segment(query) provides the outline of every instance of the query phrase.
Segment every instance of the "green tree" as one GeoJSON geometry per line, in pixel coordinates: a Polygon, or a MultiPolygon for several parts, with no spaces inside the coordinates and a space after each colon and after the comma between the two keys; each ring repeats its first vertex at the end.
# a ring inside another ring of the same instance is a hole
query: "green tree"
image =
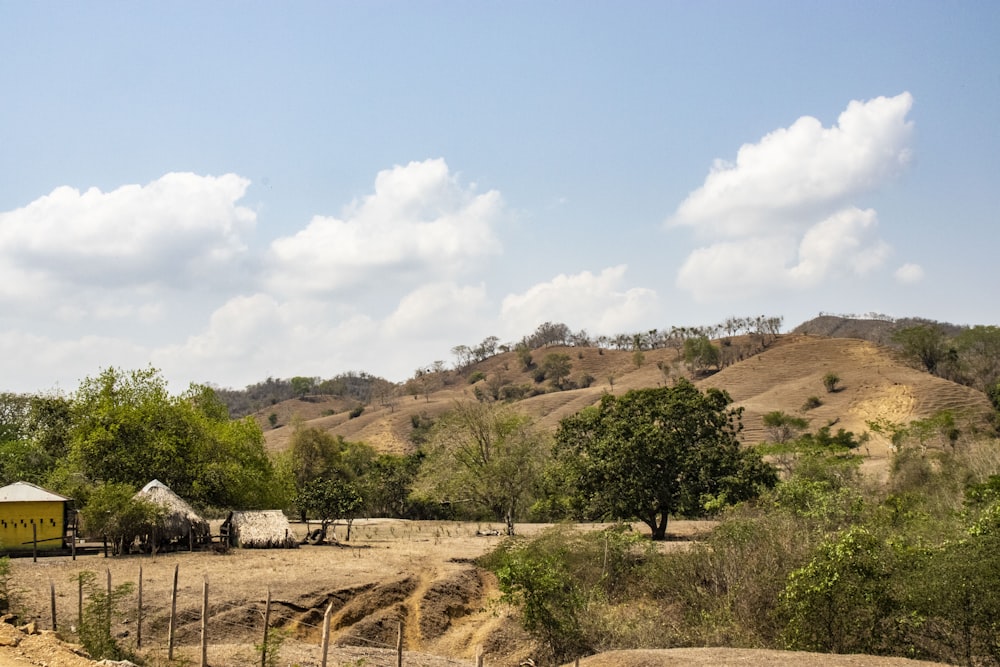
{"type": "Polygon", "coordinates": [[[789,415],[781,411],[773,411],[763,415],[762,419],[764,427],[772,441],[781,444],[786,442],[795,437],[807,428],[809,423],[806,419],[789,415]]]}
{"type": "Polygon", "coordinates": [[[427,456],[421,467],[417,488],[433,500],[451,503],[466,503],[471,507],[490,512],[505,523],[508,535],[514,535],[514,523],[530,504],[549,451],[546,440],[534,427],[530,418],[514,411],[507,405],[498,403],[460,402],[436,423],[426,450],[427,456]]]}
{"type": "Polygon", "coordinates": [[[543,359],[542,368],[546,378],[550,380],[553,386],[561,390],[565,379],[570,375],[572,366],[571,360],[569,354],[557,353],[550,353],[543,359]]]}
{"type": "Polygon", "coordinates": [[[115,555],[126,553],[131,545],[145,530],[148,526],[155,525],[162,521],[164,510],[161,506],[141,497],[135,497],[136,488],[124,483],[105,483],[96,488],[91,494],[86,505],[81,512],[82,518],[87,529],[91,534],[100,536],[110,542],[115,555]]]}
{"type": "Polygon", "coordinates": [[[150,368],[128,372],[110,367],[95,378],[84,378],[73,399],[73,425],[70,433],[72,462],[90,480],[96,482],[126,483],[138,487],[153,479],[159,479],[182,496],[191,496],[194,481],[201,475],[201,440],[197,425],[190,420],[191,408],[171,398],[164,381],[157,370],[150,368]]]}
{"type": "Polygon", "coordinates": [[[315,378],[300,376],[296,376],[290,379],[291,388],[296,397],[301,399],[313,390],[316,380],[315,378]]]}
{"type": "Polygon", "coordinates": [[[330,476],[331,472],[340,466],[342,454],[347,444],[342,436],[335,436],[316,427],[306,426],[301,422],[296,422],[289,444],[289,448],[296,489],[301,490],[315,480],[330,476]]]}
{"type": "Polygon", "coordinates": [[[683,378],[673,386],[630,391],[622,396],[605,395],[599,404],[562,420],[556,435],[557,455],[567,479],[572,481],[575,507],[587,518],[639,519],[648,525],[654,540],[664,540],[670,514],[703,515],[711,508],[752,498],[777,483],[776,471],[753,450],[741,448],[738,438],[741,409],[729,407],[731,399],[725,392],[712,388],[703,393],[683,378]]]}
{"type": "Polygon", "coordinates": [[[295,503],[311,516],[321,521],[321,527],[317,535],[311,539],[319,544],[326,540],[329,527],[339,519],[345,519],[348,527],[346,541],[350,540],[351,524],[364,505],[364,498],[356,481],[334,477],[326,477],[310,481],[299,493],[295,503]]]}
{"type": "Polygon", "coordinates": [[[892,336],[893,341],[899,345],[904,356],[908,359],[918,364],[931,374],[936,374],[940,363],[945,359],[947,352],[945,333],[937,326],[932,324],[923,324],[897,330],[892,336]]]}
{"type": "Polygon", "coordinates": [[[684,361],[693,372],[698,372],[712,366],[718,369],[720,365],[720,353],[717,347],[711,343],[707,336],[696,336],[698,337],[688,338],[684,341],[683,352],[684,361]]]}
{"type": "Polygon", "coordinates": [[[840,376],[833,372],[827,372],[823,378],[823,383],[824,387],[828,393],[833,393],[837,391],[837,386],[840,381],[840,376]]]}
{"type": "Polygon", "coordinates": [[[400,455],[384,453],[376,456],[372,461],[363,479],[367,511],[371,516],[390,517],[405,517],[408,509],[408,499],[420,467],[421,459],[420,455],[400,455]]]}
{"type": "Polygon", "coordinates": [[[265,449],[263,435],[257,423],[250,416],[236,421],[229,420],[228,410],[212,388],[194,384],[181,396],[171,396],[159,372],[152,368],[127,372],[110,367],[95,378],[85,378],[71,403],[72,424],[69,430],[69,457],[57,472],[60,479],[69,480],[78,474],[91,484],[106,482],[142,486],[152,479],[158,479],[182,496],[211,505],[251,509],[269,504],[274,500],[275,472],[265,449]]]}

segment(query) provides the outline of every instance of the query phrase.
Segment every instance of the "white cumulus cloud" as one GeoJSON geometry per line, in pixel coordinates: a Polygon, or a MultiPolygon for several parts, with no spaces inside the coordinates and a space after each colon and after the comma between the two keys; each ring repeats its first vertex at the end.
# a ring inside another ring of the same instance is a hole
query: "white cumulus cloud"
{"type": "Polygon", "coordinates": [[[341,218],[317,216],[303,229],[292,236],[275,239],[270,248],[268,286],[283,293],[327,293],[368,284],[447,279],[473,267],[476,262],[502,250],[493,230],[502,213],[503,201],[495,189],[478,195],[474,185],[462,186],[443,159],[433,159],[381,171],[376,177],[374,192],[347,207],[341,218]]]}
{"type": "Polygon", "coordinates": [[[184,173],[169,173],[146,185],[126,185],[106,193],[94,187],[82,192],[64,185],[21,208],[0,214],[0,273],[22,273],[54,285],[65,284],[107,287],[183,283],[210,278],[245,252],[244,236],[253,228],[257,218],[252,210],[238,205],[250,182],[234,173],[216,177],[184,173]]]}
{"type": "Polygon", "coordinates": [[[850,102],[833,127],[824,127],[819,120],[806,116],[765,136],[758,143],[742,145],[734,162],[716,161],[702,186],[690,194],[667,221],[668,227],[690,227],[707,243],[691,252],[678,273],[677,284],[701,301],[738,293],[744,295],[769,289],[815,287],[838,275],[864,275],[882,266],[891,251],[887,243],[877,237],[877,216],[874,210],[862,210],[853,205],[857,198],[878,188],[906,167],[911,158],[912,121],[906,120],[914,100],[906,91],[898,96],[850,102]]]}

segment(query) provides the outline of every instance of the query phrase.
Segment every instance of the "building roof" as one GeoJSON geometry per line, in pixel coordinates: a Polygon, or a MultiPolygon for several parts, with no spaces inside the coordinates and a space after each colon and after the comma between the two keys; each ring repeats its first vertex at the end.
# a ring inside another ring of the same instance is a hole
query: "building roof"
{"type": "Polygon", "coordinates": [[[19,481],[4,487],[0,488],[0,502],[66,502],[71,500],[71,499],[49,491],[30,483],[22,481],[19,481]]]}

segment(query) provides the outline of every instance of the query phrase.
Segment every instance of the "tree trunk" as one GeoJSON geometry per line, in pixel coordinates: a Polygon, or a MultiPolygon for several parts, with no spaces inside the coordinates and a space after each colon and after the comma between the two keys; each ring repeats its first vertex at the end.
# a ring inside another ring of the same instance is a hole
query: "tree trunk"
{"type": "Polygon", "coordinates": [[[662,541],[666,540],[666,532],[669,515],[665,512],[660,515],[658,521],[656,515],[654,515],[650,518],[643,521],[651,528],[651,539],[654,541],[662,541]]]}

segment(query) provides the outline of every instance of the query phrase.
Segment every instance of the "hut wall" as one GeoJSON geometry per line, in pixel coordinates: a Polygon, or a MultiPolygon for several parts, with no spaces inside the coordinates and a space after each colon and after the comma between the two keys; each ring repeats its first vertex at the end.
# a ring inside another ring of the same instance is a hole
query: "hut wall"
{"type": "Polygon", "coordinates": [[[37,527],[38,550],[60,549],[65,546],[65,501],[24,501],[0,503],[0,547],[3,551],[32,550],[33,526],[37,527]]]}

